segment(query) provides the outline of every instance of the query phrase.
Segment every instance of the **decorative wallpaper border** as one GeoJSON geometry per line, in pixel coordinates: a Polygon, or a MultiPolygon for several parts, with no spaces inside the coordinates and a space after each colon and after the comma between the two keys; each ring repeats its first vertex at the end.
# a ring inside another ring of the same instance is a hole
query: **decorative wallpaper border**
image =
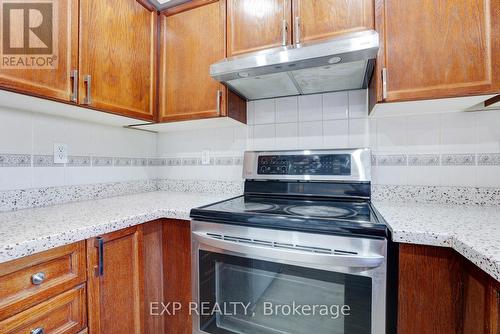
{"type": "Polygon", "coordinates": [[[384,155],[374,154],[372,157],[372,165],[375,166],[494,166],[500,166],[500,153],[470,153],[454,154],[445,153],[441,154],[392,154],[384,155]]]}
{"type": "Polygon", "coordinates": [[[215,157],[211,157],[209,164],[203,164],[200,157],[184,157],[162,158],[136,158],[128,157],[72,156],[68,156],[68,163],[64,164],[54,164],[52,155],[7,154],[0,154],[0,167],[140,167],[177,166],[238,166],[243,164],[243,157],[239,156],[233,157],[229,156],[215,157]]]}
{"type": "MultiPolygon", "coordinates": [[[[208,164],[203,164],[200,157],[179,157],[157,158],[108,157],[90,156],[69,156],[67,164],[54,164],[52,155],[3,154],[2,154],[0,154],[0,167],[105,167],[150,167],[167,166],[171,167],[180,166],[239,166],[243,165],[243,156],[223,156],[211,157],[208,164]]],[[[372,166],[487,166],[500,166],[500,153],[470,153],[452,154],[448,153],[438,154],[375,154],[372,155],[372,166]]]]}

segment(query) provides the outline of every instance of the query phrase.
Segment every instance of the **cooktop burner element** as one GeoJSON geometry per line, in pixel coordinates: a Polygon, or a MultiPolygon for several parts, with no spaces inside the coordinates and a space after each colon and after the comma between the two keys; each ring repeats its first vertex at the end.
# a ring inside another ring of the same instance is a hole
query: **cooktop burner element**
{"type": "Polygon", "coordinates": [[[271,211],[277,208],[277,205],[264,203],[252,202],[244,202],[243,204],[242,211],[253,212],[260,212],[271,211]]]}
{"type": "Polygon", "coordinates": [[[330,218],[347,218],[356,215],[356,211],[347,209],[329,206],[321,205],[302,205],[298,206],[293,206],[283,209],[288,213],[303,216],[309,217],[330,218]]]}

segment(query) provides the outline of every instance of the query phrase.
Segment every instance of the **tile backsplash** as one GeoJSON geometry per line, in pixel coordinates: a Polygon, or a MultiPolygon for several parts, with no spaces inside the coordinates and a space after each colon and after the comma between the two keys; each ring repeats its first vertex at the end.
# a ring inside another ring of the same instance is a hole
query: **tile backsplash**
{"type": "Polygon", "coordinates": [[[373,183],[383,185],[493,187],[500,187],[500,111],[425,113],[387,117],[368,117],[367,94],[365,90],[351,91],[254,101],[248,103],[248,125],[230,128],[190,130],[155,134],[12,110],[0,110],[0,191],[6,190],[154,179],[240,181],[243,151],[248,150],[371,147],[373,151],[373,183]],[[52,154],[54,142],[68,144],[70,157],[68,163],[62,166],[53,164],[52,154]],[[202,163],[201,154],[204,149],[210,151],[211,157],[207,165],[202,163]]]}
{"type": "MultiPolygon", "coordinates": [[[[243,150],[263,150],[362,147],[370,147],[374,153],[373,184],[491,187],[500,187],[500,111],[425,113],[387,117],[368,117],[367,94],[365,90],[351,91],[254,101],[248,103],[248,126],[244,127],[212,130],[178,132],[159,135],[159,156],[178,157],[192,156],[200,157],[202,150],[210,150],[214,156],[226,156],[241,157],[243,150]]],[[[186,179],[196,178],[219,179],[241,179],[241,168],[237,163],[233,166],[201,165],[191,166],[187,169],[180,164],[166,169],[161,174],[166,177],[186,179]]]]}

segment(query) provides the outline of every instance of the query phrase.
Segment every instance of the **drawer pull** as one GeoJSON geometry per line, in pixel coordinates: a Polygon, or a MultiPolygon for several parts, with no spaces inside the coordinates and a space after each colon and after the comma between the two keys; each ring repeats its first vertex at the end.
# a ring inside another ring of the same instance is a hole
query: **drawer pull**
{"type": "MultiPolygon", "coordinates": [[[[39,284],[43,283],[46,278],[46,276],[44,272],[41,272],[34,274],[31,276],[31,280],[32,284],[37,285],[41,285],[39,284]]],[[[41,332],[39,333],[44,333],[42,332],[41,332]]],[[[42,330],[43,332],[43,329],[42,330]]]]}
{"type": "Polygon", "coordinates": [[[40,327],[36,328],[32,330],[31,330],[30,334],[44,334],[45,332],[43,327],[40,327]]]}

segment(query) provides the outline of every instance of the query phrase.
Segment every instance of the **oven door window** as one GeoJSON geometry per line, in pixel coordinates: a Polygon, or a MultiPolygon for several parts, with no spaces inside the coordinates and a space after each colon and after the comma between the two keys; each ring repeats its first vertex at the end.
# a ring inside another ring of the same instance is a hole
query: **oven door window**
{"type": "Polygon", "coordinates": [[[368,277],[346,274],[221,254],[199,250],[199,260],[200,330],[205,333],[218,334],[248,333],[279,334],[365,334],[371,332],[372,279],[368,277]]]}

